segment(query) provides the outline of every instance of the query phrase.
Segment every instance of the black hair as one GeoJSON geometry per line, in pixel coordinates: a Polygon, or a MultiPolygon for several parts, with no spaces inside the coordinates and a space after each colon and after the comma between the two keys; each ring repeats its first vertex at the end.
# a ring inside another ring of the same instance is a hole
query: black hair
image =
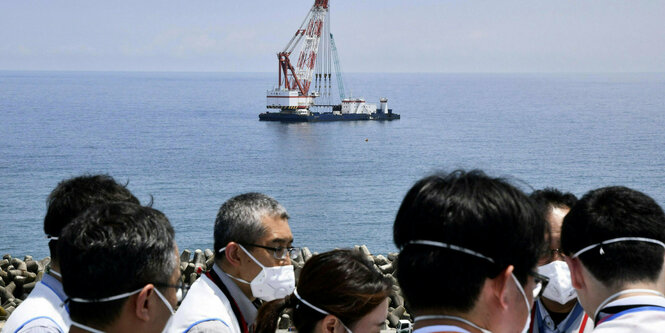
{"type": "MultiPolygon", "coordinates": [[[[139,201],[125,186],[118,183],[109,175],[83,175],[61,181],[50,194],[47,199],[47,212],[44,219],[44,231],[47,235],[57,237],[61,234],[61,230],[78,216],[91,206],[107,202],[128,202],[139,204],[139,201]]],[[[58,260],[56,248],[57,248],[57,241],[53,240],[48,243],[52,260],[58,260]]]]}
{"type": "Polygon", "coordinates": [[[394,225],[394,242],[401,251],[398,258],[396,275],[409,306],[415,311],[431,309],[466,312],[473,308],[486,278],[496,276],[509,265],[514,265],[514,274],[522,285],[526,284],[527,275],[535,266],[545,245],[544,238],[548,230],[531,199],[520,190],[502,179],[489,177],[480,170],[465,171],[458,170],[448,174],[436,174],[419,180],[407,193],[398,211],[394,225]],[[494,262],[464,253],[447,249],[408,243],[415,240],[429,240],[447,243],[466,248],[491,258],[494,262]]]}
{"type": "MultiPolygon", "coordinates": [[[[643,193],[620,185],[593,190],[584,195],[564,218],[561,239],[562,248],[567,255],[571,255],[588,246],[608,240],[621,237],[640,237],[649,238],[665,242],[665,215],[661,207],[651,198],[643,193]]],[[[592,274],[608,288],[614,288],[625,282],[647,281],[652,282],[657,279],[663,264],[664,249],[659,245],[645,242],[623,241],[603,245],[589,250],[579,255],[579,259],[592,274]]]]}
{"type": "MultiPolygon", "coordinates": [[[[158,284],[168,284],[177,264],[177,257],[175,253],[174,231],[168,219],[160,212],[154,209],[130,203],[110,203],[92,207],[63,229],[58,245],[58,254],[63,258],[68,258],[61,263],[63,287],[69,298],[99,299],[137,290],[149,283],[158,284]]],[[[93,303],[68,302],[72,320],[94,327],[105,327],[117,319],[127,298],[114,301],[93,303]]]]}
{"type": "Polygon", "coordinates": [[[546,218],[550,211],[550,207],[559,208],[572,208],[578,199],[575,195],[569,192],[565,193],[555,188],[548,187],[541,190],[536,190],[530,194],[530,198],[534,200],[537,205],[543,217],[546,218]]]}
{"type": "MultiPolygon", "coordinates": [[[[335,316],[348,327],[352,327],[357,321],[374,309],[387,299],[392,289],[392,281],[377,270],[360,252],[353,250],[334,250],[313,256],[305,264],[300,274],[297,289],[298,294],[307,302],[335,316]]],[[[257,318],[257,333],[275,333],[278,318],[283,311],[290,310],[293,316],[293,322],[298,332],[305,333],[314,332],[315,325],[326,315],[313,309],[299,300],[295,295],[291,294],[285,298],[272,301],[263,305],[260,309],[257,318]]]]}

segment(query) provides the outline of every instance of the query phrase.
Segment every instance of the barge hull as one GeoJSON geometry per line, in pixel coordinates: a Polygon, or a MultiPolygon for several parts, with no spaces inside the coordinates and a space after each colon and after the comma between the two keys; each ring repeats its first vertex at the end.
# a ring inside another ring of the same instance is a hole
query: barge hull
{"type": "Polygon", "coordinates": [[[308,114],[299,114],[280,112],[267,112],[259,114],[259,120],[262,121],[297,122],[317,122],[340,121],[378,120],[383,121],[390,121],[400,119],[400,115],[392,112],[387,113],[379,112],[368,114],[344,114],[329,112],[311,112],[308,114]]]}

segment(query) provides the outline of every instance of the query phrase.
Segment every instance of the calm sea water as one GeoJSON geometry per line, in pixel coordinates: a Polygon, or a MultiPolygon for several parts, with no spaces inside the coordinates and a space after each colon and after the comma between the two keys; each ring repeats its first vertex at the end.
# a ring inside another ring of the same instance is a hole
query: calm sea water
{"type": "Polygon", "coordinates": [[[164,212],[174,224],[180,248],[211,248],[213,224],[218,207],[233,195],[250,191],[265,192],[283,203],[292,217],[291,225],[297,244],[319,251],[365,243],[374,254],[393,251],[391,224],[404,194],[415,181],[433,171],[460,168],[481,168],[496,176],[510,176],[527,191],[552,185],[579,195],[599,186],[622,184],[645,192],[665,204],[665,74],[568,74],[564,75],[400,74],[352,74],[345,77],[356,93],[375,103],[385,95],[392,109],[403,116],[400,121],[291,124],[259,122],[257,114],[265,110],[265,90],[275,85],[274,73],[111,73],[89,72],[0,72],[0,253],[45,257],[48,253],[42,227],[46,196],[60,180],[83,173],[107,173],[124,183],[145,203],[154,200],[154,207],[164,212]]]}

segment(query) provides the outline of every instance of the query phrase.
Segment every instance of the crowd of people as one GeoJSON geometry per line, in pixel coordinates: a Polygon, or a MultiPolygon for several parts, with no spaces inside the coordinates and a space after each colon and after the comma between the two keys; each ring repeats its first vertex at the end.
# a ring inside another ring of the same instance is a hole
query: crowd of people
{"type": "MultiPolygon", "coordinates": [[[[230,332],[234,333],[275,332],[282,313],[290,313],[296,332],[378,333],[385,323],[394,282],[380,272],[359,251],[342,249],[317,254],[308,260],[300,272],[297,285],[292,260],[302,253],[293,243],[287,210],[273,198],[259,193],[246,193],[231,198],[220,207],[214,225],[214,265],[190,286],[183,284],[173,228],[164,213],[142,204],[127,188],[106,175],[85,175],[61,181],[48,197],[44,227],[51,256],[50,267],[29,296],[10,316],[1,332],[230,332]]],[[[665,332],[665,279],[663,265],[665,254],[665,212],[652,198],[638,191],[620,186],[593,189],[580,198],[550,187],[527,194],[504,179],[490,177],[480,170],[433,174],[416,182],[401,202],[393,227],[394,242],[399,250],[395,275],[414,320],[414,333],[445,332],[554,333],[575,332],[665,332]]]]}

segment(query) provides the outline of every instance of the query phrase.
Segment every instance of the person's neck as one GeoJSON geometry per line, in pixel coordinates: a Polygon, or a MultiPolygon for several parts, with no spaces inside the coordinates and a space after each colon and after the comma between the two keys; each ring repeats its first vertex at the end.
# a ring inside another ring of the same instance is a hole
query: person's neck
{"type": "Polygon", "coordinates": [[[577,299],[574,299],[565,304],[561,304],[543,297],[540,298],[543,305],[548,312],[553,313],[567,313],[571,312],[577,303],[577,299]]]}
{"type": "Polygon", "coordinates": [[[618,287],[608,289],[608,291],[600,293],[598,295],[597,301],[594,308],[597,310],[602,304],[603,307],[614,301],[635,296],[662,296],[664,291],[661,283],[652,282],[645,282],[643,283],[632,283],[624,284],[618,287]]]}
{"type": "MultiPolygon", "coordinates": [[[[235,267],[223,261],[214,263],[220,268],[222,272],[230,275],[237,278],[241,278],[240,273],[235,267]]],[[[256,300],[252,293],[250,285],[237,280],[233,278],[231,278],[234,284],[238,286],[238,287],[242,292],[250,301],[256,300]]]]}
{"type": "MultiPolygon", "coordinates": [[[[50,269],[50,270],[54,270],[58,273],[61,274],[60,265],[59,266],[59,261],[55,260],[53,260],[49,263],[50,269]]],[[[62,282],[62,281],[61,277],[55,274],[50,273],[51,276],[56,279],[60,282],[62,282]]]]}

